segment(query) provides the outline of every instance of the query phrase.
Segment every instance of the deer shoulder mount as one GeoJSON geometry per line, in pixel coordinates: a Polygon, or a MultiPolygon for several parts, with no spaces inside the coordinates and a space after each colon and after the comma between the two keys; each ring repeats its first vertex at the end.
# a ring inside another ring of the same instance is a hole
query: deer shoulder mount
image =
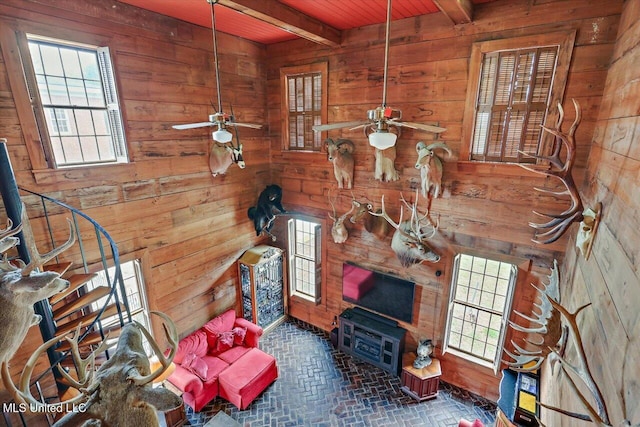
{"type": "Polygon", "coordinates": [[[371,215],[383,217],[395,230],[392,238],[391,247],[403,267],[407,267],[427,261],[434,263],[440,261],[440,256],[428,245],[427,240],[435,235],[438,226],[429,219],[429,211],[422,215],[417,210],[418,192],[416,189],[416,198],[411,206],[402,196],[400,201],[411,210],[411,216],[409,220],[403,221],[403,208],[401,207],[399,223],[395,223],[385,211],[384,195],[382,196],[380,213],[371,213],[371,215]],[[430,232],[423,232],[425,228],[430,229],[430,232]]]}
{"type": "Polygon", "coordinates": [[[328,214],[329,218],[332,219],[333,223],[331,230],[331,234],[335,244],[341,244],[345,243],[349,236],[348,233],[348,229],[346,228],[345,221],[354,209],[354,205],[352,203],[351,209],[339,217],[337,216],[335,206],[330,197],[329,202],[331,205],[333,211],[333,215],[328,214]]]}
{"type": "Polygon", "coordinates": [[[445,143],[440,142],[427,145],[421,141],[416,144],[416,150],[418,158],[414,167],[420,170],[421,180],[421,189],[423,197],[427,197],[431,191],[434,197],[438,198],[441,190],[443,171],[443,159],[436,154],[436,150],[440,149],[444,151],[451,157],[452,151],[445,143]]]}
{"type": "Polygon", "coordinates": [[[338,184],[338,188],[343,189],[341,188],[352,189],[354,171],[354,163],[355,165],[353,154],[355,147],[352,141],[345,139],[339,139],[335,141],[328,137],[324,142],[328,155],[328,160],[333,163],[334,171],[334,175],[338,184]]]}
{"type": "MultiPolygon", "coordinates": [[[[604,397],[591,371],[576,317],[582,310],[588,307],[590,303],[582,306],[572,313],[559,303],[559,286],[560,278],[556,259],[549,277],[549,284],[538,287],[532,284],[537,291],[539,304],[534,304],[535,309],[530,317],[514,310],[516,315],[525,320],[529,326],[525,327],[509,320],[509,325],[514,329],[525,333],[534,338],[524,338],[524,346],[517,345],[512,339],[513,353],[506,350],[503,352],[512,360],[502,360],[512,369],[518,371],[530,371],[538,369],[545,359],[549,358],[553,370],[554,365],[559,365],[558,380],[565,378],[571,390],[578,398],[585,410],[586,414],[569,411],[540,402],[541,406],[573,418],[592,421],[595,425],[603,427],[612,427],[604,397]],[[577,363],[572,363],[565,359],[564,351],[571,336],[574,340],[577,363]],[[576,383],[579,379],[585,387],[579,387],[576,383]]],[[[628,420],[623,420],[619,425],[630,427],[632,423],[628,420]]],[[[624,401],[625,395],[621,392],[622,408],[628,408],[624,401]]]]}
{"type": "Polygon", "coordinates": [[[158,344],[144,326],[136,322],[125,325],[118,340],[116,350],[112,357],[95,370],[95,356],[106,348],[106,340],[86,358],[82,358],[78,349],[79,327],[72,338],[65,338],[71,343],[71,351],[76,367],[77,378],[73,377],[62,369],[60,371],[70,384],[81,392],[76,397],[62,402],[44,405],[33,397],[29,389],[32,373],[39,356],[60,339],[55,338],[41,345],[29,359],[23,370],[18,388],[11,380],[6,363],[2,364],[3,383],[18,403],[25,403],[39,411],[62,412],[70,407],[78,409],[68,413],[56,423],[54,427],[85,425],[153,427],[160,425],[155,410],[168,411],[182,405],[182,399],[167,389],[160,387],[152,388],[152,381],[164,373],[173,361],[178,344],[178,337],[175,325],[168,316],[159,312],[151,312],[163,318],[163,326],[166,338],[170,346],[168,352],[161,351],[158,344]],[[159,367],[151,372],[149,359],[143,347],[143,335],[160,361],[159,367]]]}
{"type": "Polygon", "coordinates": [[[245,169],[245,164],[242,152],[243,148],[242,144],[239,144],[236,148],[232,143],[226,144],[220,144],[214,141],[211,145],[209,156],[209,167],[212,174],[215,178],[219,174],[225,174],[228,169],[232,164],[236,164],[241,169],[245,169]]]}
{"type": "Polygon", "coordinates": [[[66,243],[43,255],[39,254],[24,204],[22,204],[22,220],[20,225],[15,228],[9,219],[6,228],[0,230],[0,247],[2,251],[2,258],[0,262],[0,326],[0,362],[8,361],[12,358],[24,339],[30,327],[40,323],[42,317],[34,312],[33,305],[40,300],[48,298],[68,288],[69,282],[61,278],[59,274],[54,272],[40,272],[34,271],[73,245],[75,241],[74,230],[69,220],[70,235],[66,243]],[[32,260],[26,265],[18,259],[18,267],[9,261],[6,252],[19,244],[19,238],[13,237],[21,231],[23,232],[24,242],[32,260]]]}
{"type": "MultiPolygon", "coordinates": [[[[361,202],[352,197],[352,205],[354,209],[354,212],[350,219],[352,225],[362,220],[365,230],[382,240],[389,234],[390,227],[388,222],[382,217],[373,215],[374,209],[372,204],[365,201],[361,202]]],[[[374,211],[379,214],[381,210],[374,211]]]]}
{"type": "Polygon", "coordinates": [[[395,169],[396,147],[395,146],[382,150],[375,148],[375,161],[374,178],[382,182],[398,181],[399,177],[398,171],[395,169]]]}

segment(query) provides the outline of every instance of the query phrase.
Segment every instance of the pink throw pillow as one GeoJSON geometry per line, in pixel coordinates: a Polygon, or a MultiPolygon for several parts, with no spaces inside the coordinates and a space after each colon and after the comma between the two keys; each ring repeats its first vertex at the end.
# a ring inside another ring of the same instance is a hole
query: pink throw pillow
{"type": "Polygon", "coordinates": [[[228,350],[233,347],[234,340],[234,336],[232,331],[223,332],[219,334],[218,333],[216,345],[213,350],[210,354],[215,356],[228,350]]]}
{"type": "Polygon", "coordinates": [[[243,345],[247,330],[247,328],[245,327],[241,327],[237,326],[239,327],[234,327],[232,330],[234,337],[234,345],[239,346],[243,345]]]}

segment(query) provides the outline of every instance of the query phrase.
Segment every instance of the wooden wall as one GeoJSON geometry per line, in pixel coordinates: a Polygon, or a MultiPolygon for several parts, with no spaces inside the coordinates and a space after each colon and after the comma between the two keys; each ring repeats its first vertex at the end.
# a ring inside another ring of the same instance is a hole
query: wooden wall
{"type": "MultiPolygon", "coordinates": [[[[133,164],[62,172],[32,172],[16,107],[27,101],[15,96],[0,54],[0,136],[8,139],[11,158],[19,185],[60,199],[84,210],[109,230],[125,257],[142,256],[150,305],[171,315],[183,336],[201,325],[204,321],[236,303],[236,259],[247,249],[264,241],[257,238],[245,213],[266,183],[279,183],[284,189],[284,207],[327,221],[329,189],[338,194],[332,170],[324,154],[282,152],[279,68],[319,61],[329,62],[329,122],[361,119],[382,100],[384,25],[376,25],[344,32],[343,46],[332,50],[304,41],[285,42],[266,47],[221,34],[219,40],[223,102],[231,102],[240,120],[268,124],[264,131],[242,130],[247,170],[231,169],[225,177],[211,177],[206,164],[210,130],[174,131],[171,124],[205,121],[215,97],[210,30],[111,1],[61,0],[54,3],[25,0],[4,0],[0,5],[0,26],[57,37],[108,43],[114,57],[133,164]]],[[[475,165],[458,158],[463,143],[462,123],[472,42],[574,29],[577,34],[564,100],[568,120],[573,119],[570,98],[577,98],[583,106],[583,119],[578,132],[579,151],[577,181],[582,182],[586,166],[593,200],[604,200],[606,219],[590,263],[578,262],[570,250],[568,261],[576,263],[575,286],[591,273],[608,274],[612,267],[626,275],[614,282],[637,284],[637,214],[620,215],[638,202],[637,188],[630,185],[637,176],[638,149],[631,144],[637,110],[622,111],[618,99],[632,92],[634,50],[630,34],[637,34],[637,1],[627,2],[625,19],[620,23],[622,1],[570,0],[547,1],[505,0],[477,6],[474,24],[454,26],[438,14],[393,22],[387,103],[402,110],[405,121],[436,122],[448,129],[441,137],[455,152],[445,163],[444,196],[432,202],[432,215],[440,217],[440,229],[433,243],[442,256],[440,263],[402,268],[389,247],[390,238],[381,243],[357,225],[350,227],[350,240],[340,246],[325,238],[326,261],[322,303],[316,306],[292,299],[289,305],[291,315],[329,331],[335,318],[347,305],[341,301],[341,265],[346,260],[415,280],[418,284],[413,323],[408,325],[408,350],[414,350],[417,339],[431,337],[441,345],[453,256],[463,249],[516,260],[522,268],[513,308],[530,312],[533,296],[527,283],[545,276],[554,258],[563,259],[567,238],[547,247],[531,244],[533,209],[562,211],[566,203],[535,195],[532,188],[548,182],[507,165],[475,165]],[[627,258],[609,259],[606,245],[614,247],[627,258]],[[627,260],[630,270],[618,270],[620,259],[627,260]],[[613,56],[612,75],[606,77],[613,56]]],[[[329,135],[351,138],[357,145],[354,195],[378,203],[384,193],[390,215],[398,217],[400,193],[408,198],[419,185],[419,172],[413,168],[416,142],[431,136],[406,130],[399,142],[396,166],[402,176],[399,182],[383,183],[373,180],[373,151],[358,132],[337,131],[329,135]]],[[[447,355],[441,357],[445,380],[496,400],[498,375],[447,355]]],[[[629,329],[601,348],[626,345],[627,358],[638,344],[628,337],[637,335],[630,310],[621,323],[629,329]]],[[[12,364],[18,366],[41,339],[35,327],[12,364]]],[[[348,209],[351,193],[340,190],[336,208],[341,213],[348,209]]],[[[278,245],[286,245],[283,220],[277,220],[278,245]]],[[[616,304],[625,291],[605,286],[616,304]]],[[[632,372],[639,364],[617,369],[632,372]]],[[[600,358],[606,361],[607,351],[597,350],[600,358]]],[[[603,279],[598,285],[613,285],[603,279]]]]}
{"type": "MultiPolygon", "coordinates": [[[[583,107],[583,119],[577,133],[579,152],[577,178],[583,177],[619,19],[621,2],[577,1],[533,2],[519,0],[477,5],[473,24],[453,26],[440,13],[392,22],[387,104],[402,111],[404,121],[435,122],[448,129],[439,138],[452,148],[454,155],[444,164],[444,196],[431,202],[431,215],[440,219],[439,231],[433,241],[442,258],[438,264],[423,264],[403,269],[390,248],[390,237],[381,242],[365,231],[361,225],[350,226],[350,239],[343,245],[334,244],[329,236],[326,240],[326,280],[322,302],[318,306],[294,299],[290,303],[290,314],[329,331],[335,317],[348,306],[341,298],[342,262],[353,261],[374,269],[393,273],[416,281],[418,288],[412,324],[403,324],[408,330],[407,351],[415,350],[417,339],[429,337],[442,344],[453,257],[460,250],[500,257],[508,256],[522,267],[513,308],[530,313],[533,295],[529,283],[547,274],[554,258],[562,259],[566,240],[545,246],[532,244],[533,231],[526,223],[538,220],[530,210],[563,211],[567,204],[534,193],[533,186],[550,185],[545,180],[510,165],[477,165],[459,158],[460,148],[470,142],[461,134],[467,84],[470,54],[473,42],[558,31],[577,31],[577,36],[564,99],[567,120],[573,120],[574,114],[570,99],[575,97],[583,107]]],[[[349,209],[351,192],[338,189],[326,154],[280,152],[280,92],[279,71],[281,67],[327,61],[329,70],[329,123],[365,119],[367,109],[373,109],[381,103],[384,50],[384,25],[375,25],[344,32],[342,47],[331,49],[300,40],[271,45],[267,49],[268,106],[272,143],[272,172],[284,189],[285,207],[325,220],[329,211],[328,194],[339,195],[337,207],[339,215],[349,209]]],[[[415,145],[418,141],[431,139],[432,135],[406,130],[399,139],[396,166],[400,173],[400,181],[385,184],[373,179],[374,153],[361,132],[337,130],[327,136],[350,138],[356,143],[356,166],[353,192],[358,199],[367,198],[379,207],[382,194],[392,218],[399,216],[399,194],[410,197],[419,185],[419,171],[413,168],[416,158],[415,145]]],[[[493,371],[446,354],[442,357],[443,379],[492,399],[497,399],[499,378],[493,371]]]]}
{"type": "MultiPolygon", "coordinates": [[[[54,2],[7,0],[0,3],[0,27],[10,47],[0,55],[0,136],[8,140],[10,157],[19,186],[54,197],[82,210],[101,224],[115,240],[124,260],[141,257],[145,273],[146,291],[151,309],[164,311],[176,322],[181,336],[191,332],[218,313],[236,305],[237,268],[235,263],[242,253],[259,242],[246,213],[270,177],[266,130],[241,130],[247,167],[242,171],[233,165],[225,176],[212,177],[208,168],[208,148],[211,141],[211,128],[180,131],[172,129],[170,125],[205,121],[213,111],[212,103],[217,104],[211,30],[112,1],[82,0],[65,0],[54,2]],[[124,165],[33,172],[23,137],[25,123],[20,123],[16,106],[29,101],[16,96],[10,83],[5,58],[15,50],[12,29],[92,44],[108,44],[114,61],[125,122],[125,130],[132,162],[124,165]]],[[[228,112],[230,102],[239,121],[267,124],[266,101],[265,46],[220,33],[218,40],[221,72],[222,100],[228,112]]],[[[38,328],[31,328],[28,338],[12,362],[13,373],[19,369],[41,339],[38,328]]]]}
{"type": "MultiPolygon", "coordinates": [[[[608,75],[604,83],[604,93],[594,131],[584,188],[588,206],[593,206],[598,202],[603,202],[603,217],[594,242],[592,255],[586,261],[572,245],[574,239],[568,244],[564,268],[565,279],[561,281],[563,303],[572,311],[584,304],[591,303],[577,318],[593,375],[605,398],[612,424],[620,426],[623,419],[630,419],[633,426],[640,422],[640,409],[637,404],[640,400],[639,374],[640,370],[640,324],[638,307],[640,303],[640,213],[640,112],[638,99],[640,75],[640,1],[634,0],[625,2],[608,75]]],[[[570,392],[564,379],[560,381],[545,369],[543,395],[550,404],[584,413],[574,394],[570,392]]],[[[544,418],[548,426],[575,426],[581,424],[569,418],[546,413],[544,418]]]]}

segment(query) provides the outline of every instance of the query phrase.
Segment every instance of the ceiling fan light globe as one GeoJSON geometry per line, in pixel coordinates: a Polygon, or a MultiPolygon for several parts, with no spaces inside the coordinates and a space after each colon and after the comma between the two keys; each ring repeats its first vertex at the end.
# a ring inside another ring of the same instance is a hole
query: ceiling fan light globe
{"type": "Polygon", "coordinates": [[[393,133],[387,132],[372,132],[368,137],[370,145],[380,150],[384,150],[393,147],[395,144],[397,139],[397,135],[393,133]]]}
{"type": "Polygon", "coordinates": [[[218,130],[212,133],[212,138],[216,141],[220,143],[227,143],[231,141],[233,136],[230,132],[225,129],[218,129],[218,130]]]}

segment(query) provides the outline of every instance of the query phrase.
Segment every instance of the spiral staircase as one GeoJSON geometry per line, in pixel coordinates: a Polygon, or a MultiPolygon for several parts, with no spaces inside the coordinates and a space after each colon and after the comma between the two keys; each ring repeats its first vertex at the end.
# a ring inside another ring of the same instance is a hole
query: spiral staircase
{"type": "MultiPolygon", "coordinates": [[[[69,343],[63,338],[74,333],[79,326],[80,334],[78,341],[80,353],[85,357],[94,350],[106,339],[107,345],[103,353],[96,355],[97,364],[109,358],[110,349],[115,345],[121,327],[132,320],[127,299],[117,246],[106,230],[83,212],[54,199],[16,186],[4,143],[0,142],[0,189],[5,213],[14,223],[19,225],[23,201],[28,206],[27,213],[33,226],[46,229],[49,237],[48,247],[55,248],[61,231],[69,228],[55,229],[54,224],[70,218],[77,239],[73,246],[62,253],[59,258],[43,266],[44,270],[55,271],[71,283],[68,289],[36,304],[34,310],[43,317],[39,325],[44,343],[55,337],[61,341],[47,351],[48,368],[32,375],[31,394],[45,404],[65,399],[76,392],[60,373],[59,368],[74,373],[69,343]]],[[[3,398],[3,421],[6,426],[51,425],[55,420],[53,416],[44,414],[30,414],[9,410],[11,404],[3,398]]],[[[22,245],[18,245],[18,258],[29,263],[30,256],[22,245]]]]}

